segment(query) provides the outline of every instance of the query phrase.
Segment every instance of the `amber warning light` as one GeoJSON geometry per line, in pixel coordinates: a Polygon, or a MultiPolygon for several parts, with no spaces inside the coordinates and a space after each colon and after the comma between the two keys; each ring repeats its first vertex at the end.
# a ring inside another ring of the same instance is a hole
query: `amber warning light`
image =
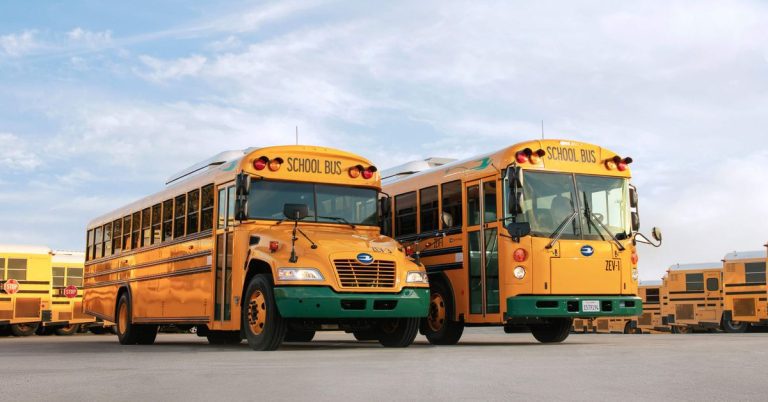
{"type": "Polygon", "coordinates": [[[542,149],[534,151],[529,148],[525,148],[524,150],[517,152],[515,158],[518,164],[522,164],[530,162],[532,164],[538,164],[541,160],[547,153],[542,149]]]}

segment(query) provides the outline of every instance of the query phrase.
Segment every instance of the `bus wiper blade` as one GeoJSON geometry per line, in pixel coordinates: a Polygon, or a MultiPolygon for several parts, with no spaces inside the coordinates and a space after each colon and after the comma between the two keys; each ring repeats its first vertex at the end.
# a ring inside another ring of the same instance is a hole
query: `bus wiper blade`
{"type": "Polygon", "coordinates": [[[596,221],[611,237],[612,239],[617,245],[620,251],[624,251],[626,249],[625,248],[621,243],[617,237],[593,214],[590,214],[591,218],[592,221],[596,221]]]}
{"type": "Polygon", "coordinates": [[[340,217],[320,216],[316,216],[317,218],[335,220],[333,221],[341,222],[348,225],[352,228],[356,228],[356,226],[345,219],[346,218],[340,217]]]}
{"type": "Polygon", "coordinates": [[[559,239],[563,234],[568,224],[569,224],[574,220],[577,215],[578,217],[578,211],[573,211],[571,215],[562,222],[557,228],[549,237],[553,237],[551,241],[545,248],[550,250],[553,246],[559,239]]]}
{"type": "Polygon", "coordinates": [[[617,245],[620,251],[624,251],[626,249],[624,247],[616,237],[591,211],[587,198],[586,193],[583,193],[583,196],[585,207],[584,211],[588,224],[590,223],[596,230],[600,236],[603,241],[605,238],[600,232],[594,222],[596,222],[610,235],[612,239],[617,245]]]}

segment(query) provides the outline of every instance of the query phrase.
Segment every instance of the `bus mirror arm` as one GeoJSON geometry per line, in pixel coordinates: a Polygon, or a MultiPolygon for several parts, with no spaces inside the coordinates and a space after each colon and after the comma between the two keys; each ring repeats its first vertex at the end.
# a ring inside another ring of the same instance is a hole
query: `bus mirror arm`
{"type": "Polygon", "coordinates": [[[635,233],[635,237],[636,241],[641,243],[648,244],[652,246],[657,248],[662,245],[662,237],[660,229],[655,226],[652,231],[652,237],[656,240],[656,244],[649,239],[643,234],[639,232],[635,233]]]}

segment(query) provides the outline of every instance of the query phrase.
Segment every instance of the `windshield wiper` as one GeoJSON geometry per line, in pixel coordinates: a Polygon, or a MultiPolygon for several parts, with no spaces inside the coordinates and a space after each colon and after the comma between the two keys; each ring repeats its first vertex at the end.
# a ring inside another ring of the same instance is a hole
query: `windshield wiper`
{"type": "Polygon", "coordinates": [[[316,216],[316,218],[324,219],[328,219],[343,223],[348,225],[352,228],[356,228],[356,226],[345,219],[346,218],[341,217],[321,216],[316,216]]]}
{"type": "Polygon", "coordinates": [[[585,214],[588,224],[591,223],[592,227],[594,227],[600,236],[603,241],[605,238],[600,232],[594,222],[596,222],[610,235],[612,239],[617,245],[620,251],[624,251],[625,247],[621,243],[617,237],[601,222],[591,211],[586,197],[586,193],[583,193],[585,209],[584,210],[585,214]]]}
{"type": "Polygon", "coordinates": [[[573,211],[568,218],[565,219],[550,236],[548,236],[552,238],[551,242],[544,248],[549,249],[553,247],[554,243],[556,243],[563,234],[566,228],[575,218],[578,214],[578,211],[573,211]]]}

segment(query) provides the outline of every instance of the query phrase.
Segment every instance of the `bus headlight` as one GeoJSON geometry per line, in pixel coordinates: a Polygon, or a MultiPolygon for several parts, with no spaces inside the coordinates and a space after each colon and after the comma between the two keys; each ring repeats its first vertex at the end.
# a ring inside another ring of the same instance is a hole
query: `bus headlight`
{"type": "Polygon", "coordinates": [[[525,277],[526,273],[526,272],[525,268],[521,266],[517,266],[513,271],[513,275],[514,275],[516,279],[521,280],[525,277]]]}
{"type": "Polygon", "coordinates": [[[318,269],[312,268],[278,268],[278,279],[281,281],[321,281],[325,279],[318,269]]]}
{"type": "Polygon", "coordinates": [[[428,276],[426,272],[418,271],[409,271],[406,278],[406,283],[415,283],[428,284],[428,276]]]}
{"type": "Polygon", "coordinates": [[[632,279],[635,281],[637,281],[639,277],[639,274],[638,269],[634,268],[632,270],[632,279]]]}

